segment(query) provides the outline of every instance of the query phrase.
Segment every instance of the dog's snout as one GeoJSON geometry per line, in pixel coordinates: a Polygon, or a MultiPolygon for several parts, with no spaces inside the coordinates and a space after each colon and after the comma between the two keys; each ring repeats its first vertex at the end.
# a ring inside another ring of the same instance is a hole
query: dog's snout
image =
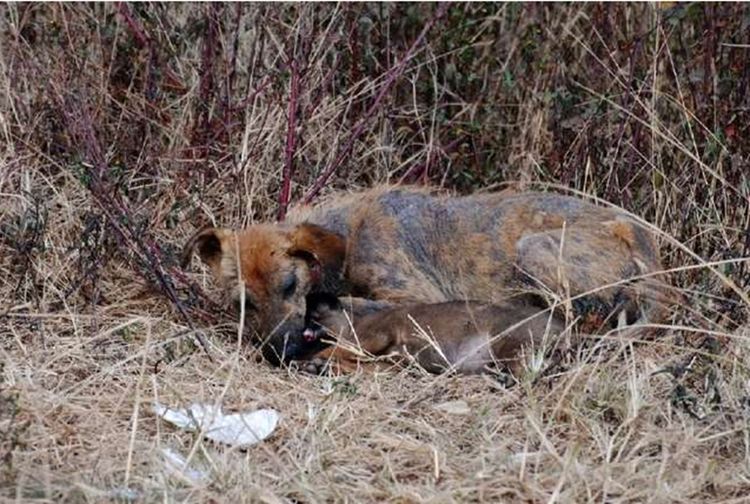
{"type": "Polygon", "coordinates": [[[312,342],[315,341],[316,337],[316,331],[310,328],[306,328],[303,332],[303,336],[304,340],[308,342],[312,342]]]}
{"type": "Polygon", "coordinates": [[[268,338],[263,345],[261,350],[266,360],[275,365],[306,358],[323,348],[319,345],[320,340],[315,330],[311,328],[299,327],[295,326],[279,327],[277,331],[268,338]]]}

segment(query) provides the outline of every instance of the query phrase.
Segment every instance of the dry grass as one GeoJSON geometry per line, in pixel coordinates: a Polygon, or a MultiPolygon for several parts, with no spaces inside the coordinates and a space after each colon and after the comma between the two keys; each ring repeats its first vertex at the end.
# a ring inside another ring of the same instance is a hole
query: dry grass
{"type": "Polygon", "coordinates": [[[322,501],[742,502],[750,490],[750,333],[746,292],[750,283],[750,169],[747,148],[750,143],[750,11],[743,5],[656,7],[652,5],[454,5],[443,14],[430,5],[11,5],[0,6],[0,139],[0,499],[25,502],[154,501],[322,501]],[[510,182],[523,187],[562,186],[612,202],[646,219],[664,232],[665,260],[685,298],[658,339],[645,342],[612,336],[589,342],[566,356],[562,365],[507,389],[489,377],[426,376],[414,370],[375,375],[314,377],[260,363],[251,349],[236,345],[236,326],[211,300],[216,291],[204,271],[186,275],[176,268],[176,252],[194,228],[212,222],[235,227],[275,218],[286,203],[302,200],[328,170],[333,177],[320,185],[325,192],[388,181],[425,182],[471,192],[510,182]],[[175,406],[195,401],[220,402],[226,410],[273,406],[284,416],[278,431],[267,441],[245,452],[221,448],[159,422],[150,409],[156,399],[175,406]],[[196,485],[167,473],[159,452],[164,446],[177,450],[210,474],[210,481],[196,485]],[[436,408],[457,399],[467,403],[470,413],[436,408]],[[192,328],[200,328],[212,357],[199,348],[192,328]]]}

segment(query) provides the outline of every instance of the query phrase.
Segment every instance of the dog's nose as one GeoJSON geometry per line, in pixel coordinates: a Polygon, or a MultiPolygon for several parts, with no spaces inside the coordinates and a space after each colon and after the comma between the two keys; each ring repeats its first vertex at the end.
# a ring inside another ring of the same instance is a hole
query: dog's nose
{"type": "Polygon", "coordinates": [[[308,342],[312,342],[316,340],[315,330],[308,328],[303,331],[303,338],[308,342]]]}

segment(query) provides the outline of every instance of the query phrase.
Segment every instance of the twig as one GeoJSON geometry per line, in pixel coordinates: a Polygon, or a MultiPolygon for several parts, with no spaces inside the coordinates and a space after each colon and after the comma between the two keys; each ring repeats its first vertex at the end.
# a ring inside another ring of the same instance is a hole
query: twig
{"type": "Polygon", "coordinates": [[[93,167],[89,172],[90,179],[88,187],[95,201],[122,242],[126,244],[127,248],[135,253],[137,258],[150,269],[163,291],[174,305],[193,333],[210,360],[214,360],[201,333],[196,330],[188,313],[175,291],[171,281],[164,269],[154,243],[134,228],[127,208],[121,199],[119,193],[106,187],[105,178],[107,165],[98,140],[92,126],[92,121],[85,106],[65,100],[53,86],[69,129],[72,134],[84,148],[86,156],[93,167]]]}
{"type": "Polygon", "coordinates": [[[235,25],[235,29],[232,46],[232,54],[230,60],[228,80],[228,91],[227,102],[231,99],[232,92],[237,73],[237,57],[239,50],[239,43],[242,14],[242,3],[236,4],[235,25]]]}
{"type": "Polygon", "coordinates": [[[334,160],[323,172],[318,178],[303,199],[303,204],[309,204],[319,193],[351,152],[356,141],[360,137],[371,118],[380,107],[380,103],[396,81],[403,73],[409,61],[410,61],[432,27],[447,11],[450,5],[450,1],[441,4],[433,17],[427,22],[419,35],[407,51],[402,60],[387,71],[387,77],[378,94],[353,130],[344,146],[339,152],[334,160]]]}
{"type": "Polygon", "coordinates": [[[149,108],[153,112],[158,115],[160,111],[152,105],[156,101],[157,93],[157,75],[162,72],[163,78],[170,79],[168,86],[176,90],[184,92],[186,87],[179,78],[167,65],[165,69],[157,68],[160,62],[157,48],[158,44],[154,44],[153,39],[148,33],[138,18],[134,16],[128,4],[124,2],[118,2],[117,9],[119,13],[125,21],[131,33],[140,47],[147,49],[149,54],[146,72],[146,81],[144,91],[149,108]]]}
{"type": "Polygon", "coordinates": [[[141,24],[133,15],[128,4],[124,2],[118,2],[117,7],[119,13],[123,17],[139,45],[143,47],[150,47],[151,43],[151,39],[150,38],[141,24]]]}
{"type": "Polygon", "coordinates": [[[272,82],[270,76],[265,76],[259,85],[254,88],[253,90],[248,92],[247,96],[238,103],[230,107],[232,112],[240,112],[244,110],[249,104],[253,102],[255,98],[267,88],[272,82]]]}
{"type": "Polygon", "coordinates": [[[291,70],[290,97],[288,107],[288,122],[285,155],[285,162],[283,173],[282,187],[279,197],[279,204],[278,221],[284,221],[290,199],[291,191],[291,182],[295,169],[294,164],[295,160],[297,133],[297,119],[300,78],[298,65],[296,60],[292,59],[290,66],[291,70]]]}
{"type": "Polygon", "coordinates": [[[214,80],[214,64],[217,53],[216,45],[219,30],[217,16],[218,7],[212,5],[207,7],[205,18],[206,28],[204,33],[203,48],[201,55],[201,64],[199,74],[199,94],[198,113],[195,119],[193,130],[191,146],[198,148],[199,157],[205,157],[207,153],[207,145],[209,141],[210,128],[211,104],[215,97],[216,86],[214,80]]]}
{"type": "Polygon", "coordinates": [[[301,106],[300,99],[301,89],[309,70],[311,55],[317,17],[315,15],[307,30],[303,23],[297,31],[287,56],[288,66],[290,70],[290,94],[287,113],[288,121],[282,187],[279,197],[279,204],[278,221],[284,221],[291,196],[291,184],[296,168],[295,163],[297,146],[302,136],[306,122],[305,118],[310,116],[305,108],[301,106]]]}
{"type": "MultiPolygon", "coordinates": [[[[432,149],[428,154],[427,159],[422,163],[414,165],[399,179],[399,184],[404,182],[409,183],[413,182],[419,179],[421,175],[426,175],[438,149],[432,149]]],[[[450,154],[458,148],[464,140],[463,136],[452,141],[440,149],[444,155],[450,154]]]]}

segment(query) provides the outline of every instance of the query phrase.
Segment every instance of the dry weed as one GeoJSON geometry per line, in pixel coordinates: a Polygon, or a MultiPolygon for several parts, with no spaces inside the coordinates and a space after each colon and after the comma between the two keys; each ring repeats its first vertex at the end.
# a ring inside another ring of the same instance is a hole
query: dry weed
{"type": "Polygon", "coordinates": [[[743,502],[750,491],[750,357],[747,292],[750,281],[750,185],[747,147],[750,143],[750,10],[744,5],[618,5],[470,4],[434,5],[339,4],[8,4],[0,6],[0,319],[0,499],[21,502],[175,501],[218,502],[441,501],[538,502],[743,502]],[[430,376],[411,369],[387,374],[317,377],[265,365],[251,349],[237,346],[235,326],[214,300],[217,294],[205,271],[187,274],[176,269],[176,251],[195,228],[211,223],[237,227],[283,215],[287,204],[323,193],[386,182],[428,182],[465,192],[502,186],[570,188],[621,206],[663,230],[666,262],[683,299],[659,338],[645,342],[613,335],[578,346],[560,365],[508,389],[490,377],[430,376]],[[274,407],[284,416],[280,427],[269,440],[244,452],[216,446],[158,421],[149,406],[156,400],[177,406],[195,401],[220,402],[226,410],[274,407]],[[176,449],[209,476],[198,483],[168,473],[160,449],[176,449]]]}

